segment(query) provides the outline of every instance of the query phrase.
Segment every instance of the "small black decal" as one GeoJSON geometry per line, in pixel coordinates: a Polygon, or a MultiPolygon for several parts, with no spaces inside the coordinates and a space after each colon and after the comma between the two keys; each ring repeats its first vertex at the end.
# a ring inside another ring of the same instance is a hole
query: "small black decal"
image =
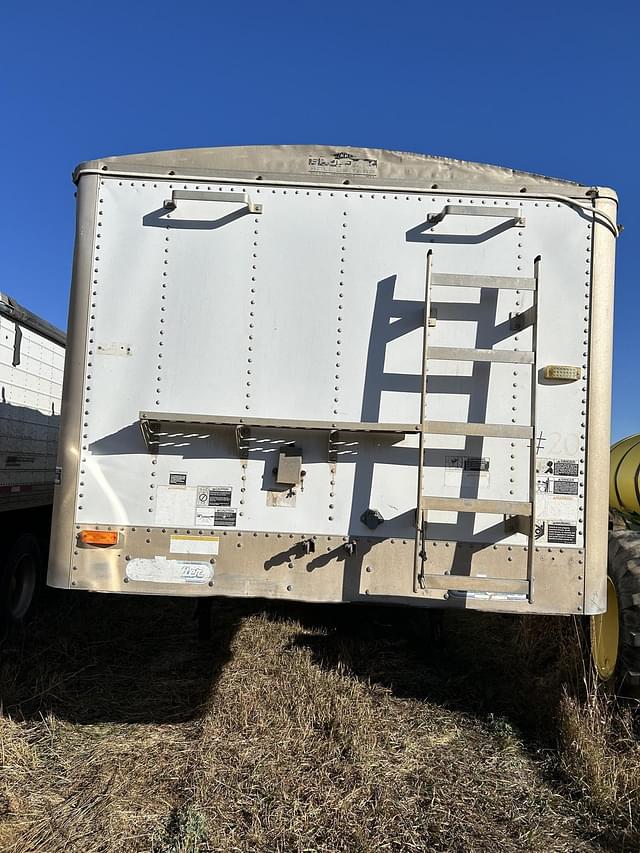
{"type": "Polygon", "coordinates": [[[196,505],[200,507],[207,507],[230,506],[232,497],[232,488],[228,486],[215,487],[205,486],[198,486],[196,505]]]}
{"type": "Polygon", "coordinates": [[[466,457],[464,465],[464,470],[478,472],[489,470],[489,458],[471,457],[466,457]]]}
{"type": "Polygon", "coordinates": [[[576,526],[568,523],[555,523],[548,523],[547,540],[549,544],[576,544],[576,526]]]}
{"type": "Polygon", "coordinates": [[[236,526],[237,511],[234,509],[221,509],[214,512],[214,527],[232,527],[236,526]]]}
{"type": "Polygon", "coordinates": [[[554,494],[567,495],[578,495],[578,484],[577,480],[554,480],[553,490],[554,494]]]}
{"type": "Polygon", "coordinates": [[[208,506],[219,507],[230,506],[231,504],[232,489],[229,487],[224,487],[220,488],[210,488],[208,494],[208,506]]]}
{"type": "Polygon", "coordinates": [[[28,466],[34,464],[34,458],[35,457],[23,454],[15,454],[6,456],[5,467],[8,468],[20,468],[24,466],[28,466]]]}
{"type": "Polygon", "coordinates": [[[187,484],[187,473],[170,473],[169,478],[169,485],[186,486],[187,484]]]}
{"type": "Polygon", "coordinates": [[[554,464],[554,468],[553,472],[555,476],[562,476],[577,477],[579,472],[578,463],[570,460],[557,460],[554,464]]]}
{"type": "Polygon", "coordinates": [[[445,462],[447,468],[452,469],[462,469],[463,471],[479,473],[489,471],[489,466],[490,462],[489,458],[474,457],[461,455],[459,456],[447,456],[445,462]]]}

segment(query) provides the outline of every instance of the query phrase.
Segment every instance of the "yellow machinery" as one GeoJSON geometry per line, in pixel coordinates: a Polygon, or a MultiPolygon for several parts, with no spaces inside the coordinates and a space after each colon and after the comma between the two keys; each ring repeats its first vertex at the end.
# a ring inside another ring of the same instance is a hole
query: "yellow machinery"
{"type": "Polygon", "coordinates": [[[626,438],[618,442],[611,447],[610,488],[610,507],[626,516],[635,516],[640,518],[640,433],[626,438]]]}
{"type": "Polygon", "coordinates": [[[602,680],[616,683],[625,692],[640,689],[640,435],[633,435],[618,442],[611,448],[610,487],[610,514],[611,518],[608,555],[607,612],[591,618],[591,643],[593,658],[597,673],[602,680]]]}

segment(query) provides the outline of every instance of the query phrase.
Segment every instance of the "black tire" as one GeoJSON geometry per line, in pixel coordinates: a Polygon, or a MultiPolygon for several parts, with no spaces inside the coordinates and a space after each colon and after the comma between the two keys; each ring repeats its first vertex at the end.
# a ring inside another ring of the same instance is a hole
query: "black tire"
{"type": "Polygon", "coordinates": [[[640,685],[640,532],[620,529],[609,532],[608,572],[616,591],[619,614],[619,649],[615,673],[612,679],[620,695],[630,694],[636,696],[640,685]]]}
{"type": "Polygon", "coordinates": [[[27,620],[33,609],[41,583],[42,571],[42,558],[40,546],[36,537],[29,533],[24,533],[16,540],[0,567],[0,637],[4,637],[27,620]]]}

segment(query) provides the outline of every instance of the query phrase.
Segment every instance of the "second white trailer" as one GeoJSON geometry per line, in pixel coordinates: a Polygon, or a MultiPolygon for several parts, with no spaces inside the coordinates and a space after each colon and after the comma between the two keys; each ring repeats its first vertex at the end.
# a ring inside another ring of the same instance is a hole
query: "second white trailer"
{"type": "Polygon", "coordinates": [[[44,578],[53,500],[66,338],[62,332],[21,306],[5,293],[0,296],[0,542],[0,639],[27,615],[44,578]]]}

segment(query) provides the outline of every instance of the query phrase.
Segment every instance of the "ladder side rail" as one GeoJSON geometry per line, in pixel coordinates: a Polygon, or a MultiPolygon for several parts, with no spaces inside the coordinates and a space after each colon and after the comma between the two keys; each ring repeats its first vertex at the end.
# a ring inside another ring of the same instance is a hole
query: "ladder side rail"
{"type": "Polygon", "coordinates": [[[529,603],[533,605],[535,598],[535,533],[536,511],[537,477],[536,412],[537,370],[539,290],[541,259],[538,255],[534,262],[534,278],[536,285],[533,295],[533,313],[535,319],[532,325],[532,342],[533,362],[531,366],[531,398],[530,402],[531,414],[531,425],[533,433],[530,445],[530,493],[531,513],[529,539],[529,552],[527,564],[527,571],[529,586],[529,603]]]}
{"type": "Polygon", "coordinates": [[[416,531],[414,551],[414,593],[423,588],[424,581],[425,543],[425,522],[426,514],[422,506],[424,476],[425,432],[421,425],[425,422],[426,412],[428,349],[428,332],[430,312],[431,283],[432,271],[432,250],[428,250],[426,259],[425,282],[423,346],[422,351],[421,378],[420,419],[421,426],[419,437],[418,474],[416,512],[416,531]]]}

